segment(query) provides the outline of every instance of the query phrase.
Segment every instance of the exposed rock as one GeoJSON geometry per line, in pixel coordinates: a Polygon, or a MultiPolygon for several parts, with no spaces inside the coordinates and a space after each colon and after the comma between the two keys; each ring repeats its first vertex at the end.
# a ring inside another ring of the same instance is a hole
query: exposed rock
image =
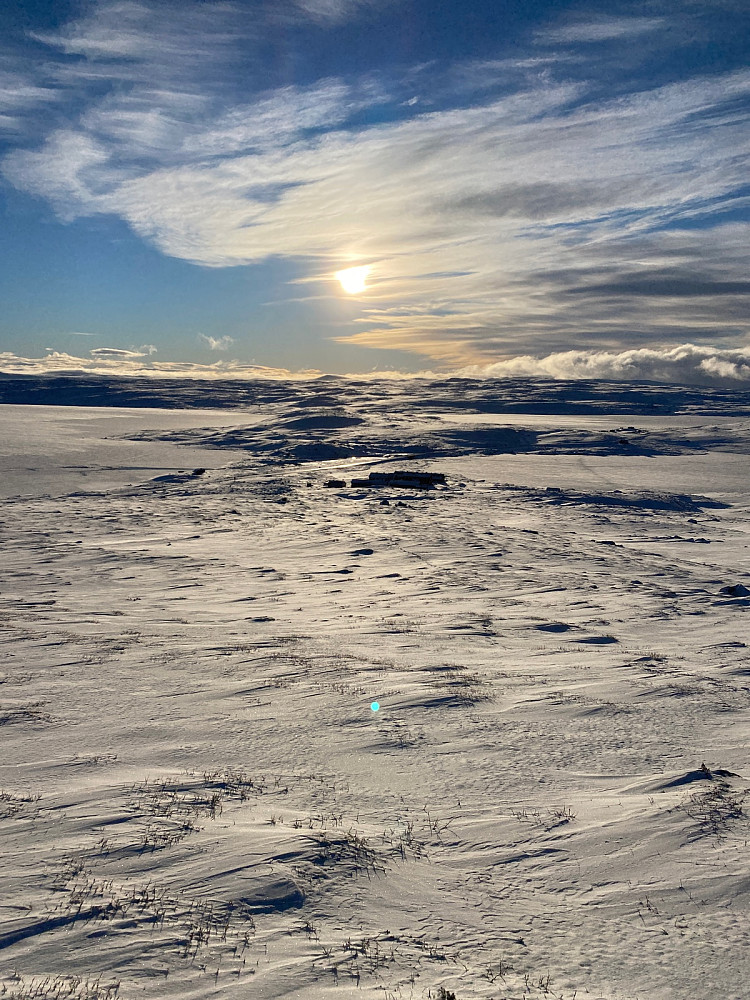
{"type": "Polygon", "coordinates": [[[370,473],[367,479],[359,478],[352,479],[351,483],[352,487],[367,488],[394,487],[428,489],[445,482],[445,475],[441,473],[430,472],[424,473],[409,471],[395,471],[382,473],[370,473]]]}

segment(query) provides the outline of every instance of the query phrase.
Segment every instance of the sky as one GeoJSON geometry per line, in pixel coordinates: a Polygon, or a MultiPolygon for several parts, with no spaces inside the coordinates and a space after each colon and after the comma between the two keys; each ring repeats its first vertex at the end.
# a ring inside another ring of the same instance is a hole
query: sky
{"type": "Polygon", "coordinates": [[[537,0],[3,0],[0,15],[0,369],[30,372],[61,369],[200,374],[373,371],[643,378],[735,385],[750,384],[750,169],[750,7],[745,0],[633,0],[629,2],[537,0]],[[337,273],[356,267],[360,282],[338,281],[337,273]]]}

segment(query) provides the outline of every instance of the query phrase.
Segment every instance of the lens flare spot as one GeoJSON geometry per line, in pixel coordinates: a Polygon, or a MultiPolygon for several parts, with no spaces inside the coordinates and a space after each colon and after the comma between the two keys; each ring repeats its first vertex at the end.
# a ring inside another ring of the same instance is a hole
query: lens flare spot
{"type": "Polygon", "coordinates": [[[375,712],[379,711],[380,706],[379,702],[375,701],[373,701],[370,706],[372,711],[375,712]]]}
{"type": "Polygon", "coordinates": [[[366,280],[370,270],[370,266],[356,266],[336,272],[335,277],[340,283],[344,291],[353,295],[361,293],[367,289],[366,280]]]}

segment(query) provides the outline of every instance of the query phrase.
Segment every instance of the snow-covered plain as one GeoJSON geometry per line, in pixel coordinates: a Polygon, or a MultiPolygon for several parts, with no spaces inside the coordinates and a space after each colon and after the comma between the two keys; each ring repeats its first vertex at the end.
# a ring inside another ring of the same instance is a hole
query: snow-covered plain
{"type": "Polygon", "coordinates": [[[742,1000],[750,983],[750,798],[750,398],[747,393],[591,382],[356,382],[337,378],[291,383],[207,383],[71,377],[0,379],[3,480],[0,701],[0,982],[7,997],[256,997],[496,1000],[547,997],[616,1000],[742,1000]],[[349,479],[392,468],[444,472],[448,482],[431,490],[350,488],[349,479]]]}

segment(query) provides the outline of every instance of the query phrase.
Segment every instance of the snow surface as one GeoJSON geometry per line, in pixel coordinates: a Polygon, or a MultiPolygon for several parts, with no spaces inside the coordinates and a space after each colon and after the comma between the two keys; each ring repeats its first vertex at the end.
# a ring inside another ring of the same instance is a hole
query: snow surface
{"type": "Polygon", "coordinates": [[[750,417],[745,396],[716,391],[590,383],[514,382],[354,383],[341,379],[245,386],[70,378],[0,383],[3,476],[0,701],[0,981],[6,997],[256,997],[496,1000],[546,997],[615,1000],[736,1000],[749,996],[750,874],[747,852],[750,769],[750,417]],[[323,483],[391,469],[445,472],[448,483],[430,490],[325,488],[323,483]]]}

